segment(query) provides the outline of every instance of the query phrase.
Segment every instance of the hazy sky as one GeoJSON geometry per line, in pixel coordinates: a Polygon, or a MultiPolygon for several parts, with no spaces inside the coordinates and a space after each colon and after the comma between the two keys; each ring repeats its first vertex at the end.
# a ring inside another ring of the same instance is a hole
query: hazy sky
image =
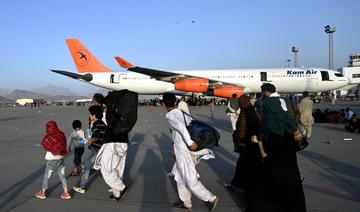
{"type": "Polygon", "coordinates": [[[292,59],[291,46],[299,47],[298,65],[308,67],[328,67],[328,37],[324,30],[325,25],[337,26],[334,36],[335,56],[335,68],[346,66],[350,53],[360,53],[360,29],[359,25],[360,15],[360,0],[254,0],[250,1],[234,0],[157,0],[77,1],[60,0],[56,1],[37,1],[3,0],[0,3],[0,88],[15,89],[25,89],[50,85],[64,86],[79,94],[90,93],[98,88],[51,72],[47,69],[55,68],[76,72],[75,66],[65,43],[65,38],[78,38],[105,65],[117,71],[125,71],[118,66],[113,57],[121,56],[133,63],[143,67],[169,69],[261,68],[266,67],[279,67],[287,65],[286,59],[292,59]]]}

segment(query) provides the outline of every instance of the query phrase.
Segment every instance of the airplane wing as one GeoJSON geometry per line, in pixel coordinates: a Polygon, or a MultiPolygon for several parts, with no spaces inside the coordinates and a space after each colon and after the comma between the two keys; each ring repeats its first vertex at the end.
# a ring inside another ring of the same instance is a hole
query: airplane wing
{"type": "MultiPolygon", "coordinates": [[[[163,81],[175,83],[176,81],[183,80],[191,78],[202,78],[204,77],[190,75],[181,73],[171,72],[160,70],[145,68],[137,66],[135,66],[122,58],[117,56],[118,57],[114,57],[121,67],[125,68],[130,71],[150,76],[152,78],[163,81]]],[[[226,86],[240,86],[233,84],[229,83],[218,80],[208,79],[209,87],[226,86]]]]}
{"type": "Polygon", "coordinates": [[[115,57],[116,61],[118,62],[121,67],[125,68],[130,71],[143,74],[162,81],[174,83],[176,91],[177,90],[189,92],[203,93],[205,95],[211,96],[226,97],[226,98],[230,97],[234,94],[241,96],[244,92],[245,86],[230,83],[219,80],[215,80],[207,78],[200,76],[195,76],[182,73],[171,72],[151,69],[135,66],[127,61],[120,57],[115,57]]]}
{"type": "Polygon", "coordinates": [[[52,72],[60,74],[74,79],[87,81],[88,82],[92,81],[93,77],[92,74],[82,74],[84,75],[80,74],[74,73],[62,70],[58,70],[50,69],[51,72],[52,70],[52,72]]]}

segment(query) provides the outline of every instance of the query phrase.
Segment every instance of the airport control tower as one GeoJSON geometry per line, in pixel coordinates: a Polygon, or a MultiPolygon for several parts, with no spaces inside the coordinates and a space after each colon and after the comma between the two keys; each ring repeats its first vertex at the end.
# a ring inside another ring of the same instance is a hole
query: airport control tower
{"type": "Polygon", "coordinates": [[[346,90],[347,95],[350,96],[354,97],[358,100],[360,100],[360,53],[356,53],[358,54],[352,54],[349,56],[348,67],[343,67],[338,69],[338,71],[339,71],[350,80],[350,84],[347,88],[343,89],[346,90]]]}
{"type": "Polygon", "coordinates": [[[349,56],[349,63],[348,67],[359,67],[360,65],[360,53],[356,54],[353,54],[349,56]]]}

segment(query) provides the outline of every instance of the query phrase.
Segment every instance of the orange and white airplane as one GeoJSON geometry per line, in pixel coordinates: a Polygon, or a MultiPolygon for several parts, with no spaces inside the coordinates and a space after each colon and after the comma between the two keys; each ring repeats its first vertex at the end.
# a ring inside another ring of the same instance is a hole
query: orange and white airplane
{"type": "Polygon", "coordinates": [[[131,72],[115,72],[101,64],[90,52],[89,50],[76,39],[67,39],[66,41],[71,54],[76,66],[78,73],[69,72],[62,70],[51,70],[51,71],[85,82],[101,87],[113,90],[127,89],[145,95],[150,94],[161,94],[167,92],[171,92],[180,95],[190,95],[194,93],[201,95],[223,97],[230,97],[234,93],[241,95],[244,93],[258,93],[262,84],[268,82],[275,85],[279,93],[302,93],[303,91],[314,92],[322,92],[334,90],[348,85],[349,80],[340,73],[336,71],[319,68],[310,68],[306,69],[296,68],[244,69],[202,70],[180,71],[164,71],[156,69],[150,69],[136,66],[119,57],[114,57],[120,66],[131,72]]]}

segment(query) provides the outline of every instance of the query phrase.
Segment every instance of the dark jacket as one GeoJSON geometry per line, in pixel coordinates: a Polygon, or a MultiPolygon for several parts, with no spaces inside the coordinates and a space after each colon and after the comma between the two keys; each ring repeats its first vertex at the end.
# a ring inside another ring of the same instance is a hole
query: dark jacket
{"type": "Polygon", "coordinates": [[[92,136],[91,138],[96,138],[95,142],[94,143],[90,145],[90,147],[99,148],[97,149],[101,148],[101,147],[104,142],[105,133],[107,128],[106,124],[101,120],[97,120],[93,123],[93,127],[91,128],[92,136]]]}
{"type": "Polygon", "coordinates": [[[297,126],[295,120],[286,112],[282,109],[281,104],[279,98],[275,97],[267,97],[263,102],[263,108],[262,113],[263,111],[262,123],[259,131],[258,138],[259,141],[263,141],[267,139],[269,133],[273,133],[279,135],[279,136],[283,136],[285,132],[287,132],[291,134],[295,132],[297,130],[297,126]]]}
{"type": "Polygon", "coordinates": [[[250,108],[245,108],[241,110],[239,117],[236,124],[236,129],[233,134],[233,140],[236,145],[245,146],[247,142],[250,142],[251,138],[251,136],[259,134],[258,133],[259,128],[261,124],[261,122],[260,117],[254,107],[248,107],[250,108]]]}

